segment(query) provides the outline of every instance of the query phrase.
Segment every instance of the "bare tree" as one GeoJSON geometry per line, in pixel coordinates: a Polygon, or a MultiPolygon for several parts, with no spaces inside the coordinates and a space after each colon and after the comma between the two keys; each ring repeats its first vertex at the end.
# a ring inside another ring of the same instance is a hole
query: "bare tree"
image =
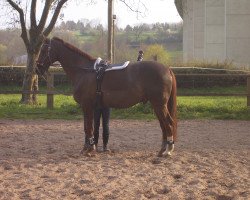
{"type": "Polygon", "coordinates": [[[21,27],[21,37],[25,45],[27,53],[28,58],[27,59],[27,67],[23,81],[23,92],[21,102],[30,104],[37,103],[36,94],[31,94],[32,91],[38,90],[38,78],[35,72],[35,67],[36,63],[35,62],[37,58],[42,44],[44,40],[50,33],[54,27],[59,15],[61,10],[64,5],[68,0],[44,0],[43,3],[44,5],[40,19],[38,21],[36,12],[37,4],[37,0],[31,0],[29,5],[25,4],[24,9],[20,0],[6,0],[7,5],[11,7],[15,11],[17,12],[19,17],[18,21],[21,27]],[[29,6],[30,22],[29,20],[29,24],[26,19],[26,11],[29,6]],[[49,15],[51,15],[50,21],[48,22],[49,15]]]}

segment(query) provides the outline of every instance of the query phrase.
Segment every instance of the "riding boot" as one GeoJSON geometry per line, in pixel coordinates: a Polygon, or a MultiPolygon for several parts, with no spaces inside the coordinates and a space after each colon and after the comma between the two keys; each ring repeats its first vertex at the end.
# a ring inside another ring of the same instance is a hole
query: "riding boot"
{"type": "Polygon", "coordinates": [[[94,135],[94,142],[96,146],[97,146],[99,138],[99,131],[97,130],[95,130],[94,135]]]}
{"type": "Polygon", "coordinates": [[[103,138],[103,151],[110,151],[108,147],[107,148],[109,137],[109,129],[104,130],[106,129],[104,127],[103,138]]]}
{"type": "Polygon", "coordinates": [[[107,144],[103,144],[103,151],[106,152],[110,152],[111,151],[107,146],[107,144]]]}
{"type": "Polygon", "coordinates": [[[103,122],[102,120],[103,128],[103,151],[110,151],[107,147],[107,146],[109,139],[109,124],[110,112],[110,108],[103,108],[102,118],[103,122]]]}
{"type": "Polygon", "coordinates": [[[97,108],[95,108],[94,115],[94,141],[96,146],[96,150],[97,148],[99,137],[99,129],[100,125],[101,113],[101,109],[97,108]]]}

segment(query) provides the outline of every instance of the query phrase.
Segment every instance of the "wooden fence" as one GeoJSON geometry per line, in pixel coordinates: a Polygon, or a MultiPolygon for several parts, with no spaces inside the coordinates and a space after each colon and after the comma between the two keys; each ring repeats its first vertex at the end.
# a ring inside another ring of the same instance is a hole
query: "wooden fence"
{"type": "MultiPolygon", "coordinates": [[[[202,77],[214,76],[219,77],[232,76],[239,77],[239,76],[243,77],[247,77],[247,89],[246,93],[198,93],[193,94],[181,93],[177,95],[180,96],[243,96],[247,97],[247,107],[250,107],[250,75],[248,74],[176,74],[177,78],[179,77],[177,76],[197,77],[197,76],[202,77]]],[[[55,87],[54,86],[54,76],[57,75],[61,75],[65,73],[63,72],[56,72],[54,73],[50,73],[47,77],[47,91],[43,92],[28,92],[32,94],[34,93],[41,94],[47,94],[47,108],[52,109],[53,109],[54,105],[54,95],[59,94],[68,95],[72,95],[72,93],[66,93],[61,91],[57,91],[55,87]]],[[[21,91],[16,92],[7,91],[0,91],[0,94],[20,94],[23,92],[21,91]]]]}
{"type": "MultiPolygon", "coordinates": [[[[235,76],[240,77],[238,76],[247,77],[247,92],[245,93],[232,93],[228,94],[224,93],[205,93],[187,94],[178,94],[178,96],[246,96],[247,98],[247,106],[250,107],[250,75],[246,74],[240,74],[242,75],[234,74],[236,75],[228,74],[179,74],[176,76],[189,76],[193,77],[197,76],[201,77],[202,76],[213,76],[220,77],[231,76],[235,76]]],[[[62,94],[69,95],[69,94],[58,92],[54,90],[54,76],[60,74],[60,75],[63,73],[50,73],[49,77],[48,75],[47,78],[47,108],[52,109],[53,109],[54,95],[55,94],[62,94]]]]}

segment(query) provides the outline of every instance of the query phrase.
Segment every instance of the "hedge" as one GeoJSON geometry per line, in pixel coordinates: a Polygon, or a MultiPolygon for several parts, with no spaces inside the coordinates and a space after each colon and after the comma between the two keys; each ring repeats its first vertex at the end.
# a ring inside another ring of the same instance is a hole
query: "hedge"
{"type": "MultiPolygon", "coordinates": [[[[188,88],[193,87],[195,88],[200,87],[207,87],[220,86],[222,87],[227,86],[246,85],[247,79],[247,75],[243,76],[240,74],[248,74],[245,72],[241,72],[226,70],[227,69],[219,70],[210,69],[196,68],[172,68],[175,74],[176,74],[177,84],[178,87],[184,87],[188,88]],[[226,76],[218,76],[213,74],[220,74],[226,76]],[[197,76],[196,74],[201,74],[201,76],[197,76]],[[188,73],[191,76],[187,76],[188,73]],[[191,75],[195,73],[196,75],[191,75]]],[[[23,78],[25,71],[25,67],[4,67],[0,67],[0,85],[11,85],[22,86],[23,78]]],[[[54,80],[54,85],[67,84],[71,82],[68,79],[65,74],[58,74],[60,75],[55,75],[54,80]]],[[[62,68],[54,67],[49,70],[52,72],[63,72],[62,68]]],[[[47,85],[43,78],[39,77],[39,85],[47,85]]]]}

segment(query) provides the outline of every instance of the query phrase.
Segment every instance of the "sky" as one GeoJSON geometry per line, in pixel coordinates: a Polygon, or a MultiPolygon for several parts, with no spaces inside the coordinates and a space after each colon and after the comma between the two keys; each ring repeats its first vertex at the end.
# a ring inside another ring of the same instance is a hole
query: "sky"
{"type": "MultiPolygon", "coordinates": [[[[119,26],[117,27],[125,28],[128,24],[132,26],[137,25],[143,23],[147,23],[149,24],[158,22],[163,23],[167,22],[168,23],[174,23],[182,21],[178,13],[174,4],[174,0],[140,0],[145,4],[146,10],[143,6],[139,6],[143,13],[140,15],[132,11],[123,3],[118,0],[114,0],[114,13],[117,18],[115,23],[119,26]]],[[[95,4],[86,4],[86,1],[82,1],[78,0],[78,3],[72,3],[67,5],[63,12],[64,16],[64,21],[72,20],[76,22],[82,19],[87,19],[92,20],[96,23],[100,23],[107,27],[107,15],[108,5],[107,1],[103,0],[96,0],[99,2],[95,4]]],[[[139,0],[131,0],[127,2],[139,2],[139,0]]],[[[133,8],[137,8],[138,3],[134,3],[133,8]]]]}
{"type": "MultiPolygon", "coordinates": [[[[114,13],[117,18],[115,21],[116,25],[121,28],[125,28],[128,24],[132,26],[144,23],[150,24],[159,22],[160,23],[176,23],[182,21],[177,11],[173,0],[126,0],[132,8],[136,10],[138,6],[138,2],[142,2],[143,6],[141,3],[139,9],[141,12],[141,14],[132,11],[123,3],[119,0],[114,0],[114,13]]],[[[108,5],[107,0],[94,0],[94,1],[98,3],[89,3],[93,0],[70,0],[62,11],[64,16],[62,21],[67,21],[72,20],[76,22],[79,20],[88,19],[94,24],[101,24],[105,27],[107,27],[107,19],[108,5]]],[[[0,29],[5,28],[8,21],[9,17],[6,18],[6,13],[2,13],[0,16],[0,29]]],[[[38,1],[37,10],[38,20],[39,18],[44,4],[41,4],[41,1],[38,1]]],[[[31,0],[23,0],[22,3],[30,5],[31,0]]],[[[57,24],[61,24],[62,20],[58,19],[57,24]]],[[[27,19],[29,16],[29,11],[27,14],[27,19]]]]}

